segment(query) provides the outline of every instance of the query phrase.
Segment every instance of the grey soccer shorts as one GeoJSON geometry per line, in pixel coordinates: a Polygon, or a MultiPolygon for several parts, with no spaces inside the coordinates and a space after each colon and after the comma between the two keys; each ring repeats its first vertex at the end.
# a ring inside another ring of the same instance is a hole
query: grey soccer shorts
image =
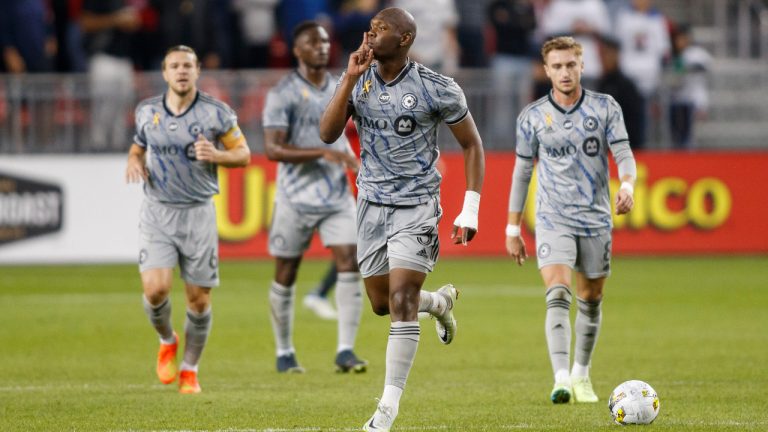
{"type": "Polygon", "coordinates": [[[341,209],[322,213],[315,213],[299,212],[286,203],[275,203],[269,235],[269,252],[271,256],[290,258],[302,256],[309,245],[313,234],[316,229],[320,234],[321,241],[326,247],[338,245],[352,245],[356,244],[355,204],[351,194],[348,204],[341,209]]]}
{"type": "Polygon", "coordinates": [[[173,268],[178,264],[180,268],[181,276],[186,282],[203,287],[213,287],[219,285],[218,256],[218,239],[214,201],[195,206],[183,208],[173,207],[144,199],[140,213],[139,268],[141,272],[156,268],[173,268]]]}
{"type": "Polygon", "coordinates": [[[438,224],[442,215],[442,210],[439,204],[439,197],[434,196],[428,202],[414,206],[389,206],[377,204],[358,198],[358,212],[357,221],[358,225],[357,248],[358,262],[362,276],[367,277],[389,273],[390,268],[405,268],[425,272],[431,272],[438,258],[439,252],[438,224]]]}
{"type": "Polygon", "coordinates": [[[608,276],[610,272],[612,235],[610,231],[594,236],[579,236],[563,231],[549,230],[536,228],[535,232],[536,238],[536,249],[539,269],[552,264],[564,264],[584,274],[587,278],[592,279],[608,276]]]}

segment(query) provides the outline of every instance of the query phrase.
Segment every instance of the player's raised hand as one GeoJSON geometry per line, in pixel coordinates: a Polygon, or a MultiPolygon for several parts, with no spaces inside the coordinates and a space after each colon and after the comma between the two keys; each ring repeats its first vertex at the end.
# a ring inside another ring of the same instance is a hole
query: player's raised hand
{"type": "Polygon", "coordinates": [[[617,215],[622,215],[627,213],[631,211],[634,204],[633,195],[632,191],[625,187],[621,187],[618,192],[616,196],[616,200],[615,207],[617,215]]]}
{"type": "Polygon", "coordinates": [[[194,144],[195,156],[197,160],[211,162],[215,162],[215,159],[217,150],[211,141],[207,140],[207,139],[203,134],[199,134],[194,144]]]}
{"type": "Polygon", "coordinates": [[[506,236],[506,248],[508,253],[519,266],[523,265],[527,257],[527,252],[526,252],[524,239],[520,236],[506,236]]]}
{"type": "Polygon", "coordinates": [[[350,55],[347,68],[347,74],[354,77],[358,77],[365,72],[373,61],[373,49],[368,46],[368,32],[364,32],[363,40],[359,48],[350,55]]]}

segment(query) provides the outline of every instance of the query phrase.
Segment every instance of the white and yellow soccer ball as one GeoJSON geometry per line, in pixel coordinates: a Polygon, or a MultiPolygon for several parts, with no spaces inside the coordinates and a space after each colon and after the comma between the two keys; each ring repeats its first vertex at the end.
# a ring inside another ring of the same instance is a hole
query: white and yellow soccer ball
{"type": "Polygon", "coordinates": [[[645,382],[637,380],[631,380],[622,383],[614,389],[609,398],[608,407],[612,417],[615,422],[621,425],[636,424],[649,424],[655,420],[659,412],[660,406],[660,401],[656,392],[650,385],[645,382]]]}

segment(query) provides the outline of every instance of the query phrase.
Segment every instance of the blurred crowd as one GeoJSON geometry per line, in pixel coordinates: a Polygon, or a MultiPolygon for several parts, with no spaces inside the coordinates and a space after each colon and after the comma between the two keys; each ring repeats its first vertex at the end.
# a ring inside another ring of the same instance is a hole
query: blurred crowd
{"type": "MultiPolygon", "coordinates": [[[[321,22],[333,37],[331,66],[344,67],[348,53],[356,49],[376,12],[387,6],[402,7],[413,14],[419,27],[412,58],[440,72],[450,74],[458,68],[488,68],[496,89],[523,86],[515,91],[530,100],[545,94],[549,88],[538,53],[541,43],[550,36],[568,34],[577,37],[584,47],[584,87],[613,95],[622,106],[634,148],[642,148],[647,139],[648,121],[659,116],[658,92],[665,67],[677,78],[667,111],[675,147],[690,147],[692,120],[707,113],[706,72],[711,59],[706,51],[692,44],[688,27],[682,23],[673,23],[658,10],[653,0],[3,0],[0,4],[0,73],[89,72],[96,95],[101,87],[105,96],[118,85],[131,92],[133,71],[158,69],[166,48],[182,43],[196,49],[205,68],[239,69],[292,67],[291,31],[297,23],[310,18],[321,22]],[[520,76],[533,77],[533,87],[530,79],[515,79],[520,76]]],[[[508,125],[509,112],[518,112],[521,101],[500,99],[495,111],[500,126],[508,125]]],[[[108,119],[112,112],[101,112],[108,119]]]]}

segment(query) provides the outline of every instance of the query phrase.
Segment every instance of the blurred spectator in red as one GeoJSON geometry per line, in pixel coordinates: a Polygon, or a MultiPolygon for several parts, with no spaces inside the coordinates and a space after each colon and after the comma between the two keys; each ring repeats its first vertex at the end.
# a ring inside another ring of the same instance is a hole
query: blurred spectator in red
{"type": "Polygon", "coordinates": [[[692,149],[694,142],[694,124],[696,119],[706,118],[709,104],[709,95],[707,79],[711,61],[711,55],[703,48],[692,43],[690,28],[686,25],[681,25],[673,30],[672,38],[674,56],[671,63],[675,74],[675,84],[671,96],[671,103],[669,111],[670,121],[670,129],[673,147],[677,149],[692,149]]]}
{"type": "Polygon", "coordinates": [[[487,13],[488,3],[492,0],[457,0],[456,6],[459,19],[457,32],[459,46],[461,47],[460,54],[460,66],[464,67],[475,68],[485,67],[488,65],[486,36],[487,24],[487,13]]]}
{"type": "Polygon", "coordinates": [[[536,18],[531,0],[495,0],[488,6],[487,15],[495,36],[495,52],[492,56],[491,63],[495,103],[494,108],[494,134],[498,140],[514,136],[515,124],[509,121],[511,113],[518,113],[531,99],[532,50],[535,54],[532,37],[536,26],[536,18]]]}
{"type": "Polygon", "coordinates": [[[611,37],[605,36],[600,39],[600,55],[603,73],[595,89],[599,92],[611,95],[618,103],[622,110],[630,145],[633,150],[643,149],[645,135],[641,128],[643,124],[643,98],[634,82],[621,71],[619,61],[621,48],[619,41],[611,37]]]}
{"type": "Polygon", "coordinates": [[[89,82],[91,90],[91,126],[93,149],[120,148],[115,144],[124,142],[128,145],[127,115],[131,109],[134,92],[133,65],[130,57],[134,42],[133,37],[141,26],[139,10],[123,0],[84,0],[80,21],[81,27],[85,37],[86,50],[89,56],[88,65],[89,82]]]}
{"type": "Polygon", "coordinates": [[[562,35],[571,35],[582,45],[583,49],[582,57],[584,65],[584,70],[582,76],[582,83],[584,87],[589,89],[593,88],[602,73],[599,56],[597,36],[608,33],[611,29],[611,24],[608,11],[603,0],[553,0],[544,11],[539,22],[541,32],[545,38],[562,35]]]}
{"type": "Polygon", "coordinates": [[[232,5],[237,17],[237,37],[240,46],[237,53],[235,66],[239,68],[267,68],[270,64],[270,43],[276,31],[275,9],[280,0],[232,0],[232,5]]]}
{"type": "Polygon", "coordinates": [[[389,6],[402,8],[411,13],[417,25],[417,34],[409,53],[412,59],[439,73],[451,75],[457,70],[460,51],[457,36],[458,17],[454,0],[391,0],[389,6]]]}
{"type": "Polygon", "coordinates": [[[0,5],[0,48],[2,52],[2,70],[11,73],[42,72],[50,71],[52,67],[52,60],[56,50],[55,39],[50,35],[48,30],[49,18],[44,0],[1,0],[0,5]]]}

